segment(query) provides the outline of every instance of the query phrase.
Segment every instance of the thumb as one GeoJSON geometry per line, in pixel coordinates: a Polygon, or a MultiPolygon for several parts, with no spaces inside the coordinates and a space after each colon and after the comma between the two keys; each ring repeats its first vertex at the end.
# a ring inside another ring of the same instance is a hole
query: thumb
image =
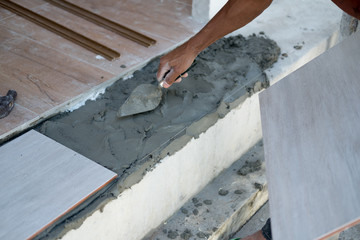
{"type": "Polygon", "coordinates": [[[169,88],[174,82],[179,74],[177,74],[172,68],[166,75],[163,82],[163,87],[165,88],[169,88]]]}

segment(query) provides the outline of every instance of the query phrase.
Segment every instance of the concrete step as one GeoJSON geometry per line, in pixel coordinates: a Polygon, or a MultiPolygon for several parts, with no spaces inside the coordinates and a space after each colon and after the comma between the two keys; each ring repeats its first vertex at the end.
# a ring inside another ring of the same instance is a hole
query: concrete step
{"type": "Polygon", "coordinates": [[[182,239],[229,239],[237,232],[239,228],[247,222],[251,217],[268,199],[267,185],[265,176],[264,155],[262,142],[260,141],[238,160],[207,185],[196,195],[184,204],[179,210],[156,229],[146,236],[143,240],[182,239]]]}

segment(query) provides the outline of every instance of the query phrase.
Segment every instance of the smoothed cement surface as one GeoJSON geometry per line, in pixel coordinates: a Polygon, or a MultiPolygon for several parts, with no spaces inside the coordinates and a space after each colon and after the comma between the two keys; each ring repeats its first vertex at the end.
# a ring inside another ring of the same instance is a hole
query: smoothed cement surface
{"type": "Polygon", "coordinates": [[[253,35],[246,39],[241,36],[226,38],[220,40],[201,53],[197,59],[197,66],[189,72],[190,77],[164,91],[162,100],[158,108],[152,111],[119,119],[116,115],[119,108],[136,86],[146,83],[157,85],[156,74],[159,62],[158,58],[152,61],[141,70],[135,72],[131,79],[120,80],[106,90],[106,92],[95,101],[89,101],[82,107],[70,113],[66,113],[55,117],[45,122],[38,128],[40,132],[119,174],[121,179],[134,172],[140,166],[148,161],[155,163],[160,159],[182,148],[192,137],[196,137],[251,94],[268,86],[268,81],[263,71],[277,61],[280,49],[275,42],[261,35],[257,36],[253,35]]]}

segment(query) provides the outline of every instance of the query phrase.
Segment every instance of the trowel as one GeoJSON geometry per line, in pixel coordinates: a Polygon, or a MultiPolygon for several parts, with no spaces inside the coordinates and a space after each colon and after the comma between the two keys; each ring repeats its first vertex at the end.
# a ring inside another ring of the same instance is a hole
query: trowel
{"type": "MultiPolygon", "coordinates": [[[[142,84],[136,87],[130,95],[119,109],[117,113],[117,117],[120,118],[141,113],[150,111],[154,109],[159,105],[162,98],[163,92],[162,88],[163,86],[164,79],[167,73],[166,73],[163,79],[158,86],[151,84],[142,84]]],[[[190,67],[183,73],[176,78],[176,80],[186,73],[196,65],[195,60],[190,67]]]]}

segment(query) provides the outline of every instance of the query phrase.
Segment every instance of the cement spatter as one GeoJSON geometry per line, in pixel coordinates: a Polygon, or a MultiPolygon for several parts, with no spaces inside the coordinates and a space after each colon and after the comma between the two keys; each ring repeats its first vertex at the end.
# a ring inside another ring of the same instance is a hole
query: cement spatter
{"type": "Polygon", "coordinates": [[[268,86],[268,82],[263,70],[269,67],[277,60],[280,53],[280,49],[273,40],[253,35],[246,39],[240,36],[221,39],[200,54],[197,59],[198,65],[189,72],[190,77],[164,91],[163,98],[158,108],[153,111],[125,118],[119,119],[116,115],[119,108],[136,86],[145,83],[157,84],[156,75],[159,62],[158,58],[152,61],[142,69],[133,73],[133,78],[126,80],[120,80],[106,90],[104,94],[95,101],[87,101],[84,106],[70,113],[62,114],[47,121],[38,128],[42,133],[55,140],[119,174],[120,179],[126,177],[145,162],[150,160],[154,163],[167,154],[171,154],[184,146],[192,137],[196,137],[228,112],[232,108],[239,104],[239,100],[244,99],[254,92],[268,86]]]}

